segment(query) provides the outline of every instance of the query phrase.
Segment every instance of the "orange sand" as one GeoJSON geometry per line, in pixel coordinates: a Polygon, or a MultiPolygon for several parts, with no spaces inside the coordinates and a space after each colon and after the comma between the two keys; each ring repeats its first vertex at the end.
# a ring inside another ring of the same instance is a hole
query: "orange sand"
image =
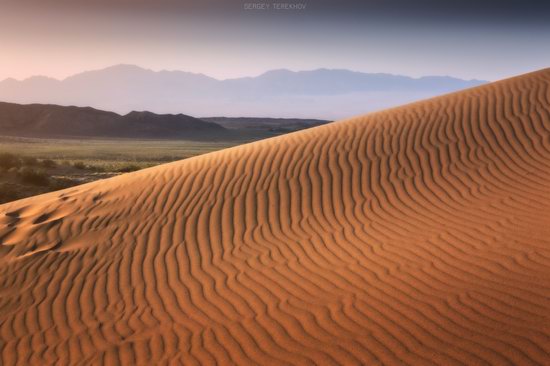
{"type": "Polygon", "coordinates": [[[550,365],[550,69],[504,81],[308,130],[0,206],[0,363],[4,365],[86,364],[285,365],[377,365],[512,365],[550,365]]]}

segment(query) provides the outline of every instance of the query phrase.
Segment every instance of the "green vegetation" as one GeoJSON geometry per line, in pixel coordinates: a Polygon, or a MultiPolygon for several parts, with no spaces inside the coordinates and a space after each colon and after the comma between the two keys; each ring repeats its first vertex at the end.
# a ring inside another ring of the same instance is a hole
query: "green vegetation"
{"type": "Polygon", "coordinates": [[[86,164],[84,162],[78,161],[79,162],[75,162],[72,164],[74,168],[81,170],[87,169],[86,168],[86,164]]]}
{"type": "Polygon", "coordinates": [[[0,137],[0,204],[27,197],[139,170],[145,168],[187,158],[237,145],[238,142],[156,141],[150,140],[57,140],[10,137],[0,137]]]}
{"type": "Polygon", "coordinates": [[[19,169],[17,175],[21,180],[24,183],[40,186],[47,186],[49,183],[49,178],[47,174],[44,170],[40,170],[34,169],[30,166],[26,166],[19,169]]]}
{"type": "Polygon", "coordinates": [[[118,169],[117,171],[121,173],[126,173],[140,170],[140,167],[137,165],[131,164],[126,166],[125,166],[118,169]]]}

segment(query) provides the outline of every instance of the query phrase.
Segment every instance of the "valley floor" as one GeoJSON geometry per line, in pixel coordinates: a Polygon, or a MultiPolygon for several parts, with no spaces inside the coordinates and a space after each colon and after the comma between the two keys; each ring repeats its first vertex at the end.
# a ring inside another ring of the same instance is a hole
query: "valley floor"
{"type": "Polygon", "coordinates": [[[0,204],[82,184],[165,163],[175,161],[234,146],[247,141],[222,141],[210,142],[159,140],[86,139],[80,140],[0,137],[0,204]]]}

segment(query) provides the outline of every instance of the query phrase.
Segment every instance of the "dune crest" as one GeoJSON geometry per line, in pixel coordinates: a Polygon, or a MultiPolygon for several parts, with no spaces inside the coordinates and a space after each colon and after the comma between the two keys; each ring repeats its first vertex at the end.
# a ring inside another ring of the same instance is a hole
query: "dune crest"
{"type": "Polygon", "coordinates": [[[0,206],[0,359],[2,364],[184,364],[411,365],[544,365],[550,361],[550,68],[545,70],[433,99],[226,150],[0,206]]]}

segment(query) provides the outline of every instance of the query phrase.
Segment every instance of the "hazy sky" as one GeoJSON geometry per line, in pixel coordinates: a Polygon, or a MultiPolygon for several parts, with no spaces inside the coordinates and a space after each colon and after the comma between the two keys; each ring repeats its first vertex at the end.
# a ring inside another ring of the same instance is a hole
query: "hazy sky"
{"type": "Polygon", "coordinates": [[[368,72],[385,72],[415,76],[430,75],[451,75],[459,77],[493,80],[550,66],[550,1],[524,1],[366,0],[136,0],[0,0],[0,80],[8,77],[23,78],[33,75],[43,75],[61,78],[86,70],[96,69],[120,63],[134,64],[155,70],[167,69],[199,72],[220,78],[256,75],[270,69],[285,68],[296,70],[320,68],[343,68],[368,72]],[[305,4],[305,10],[274,10],[274,3],[305,4]],[[252,4],[270,6],[270,10],[244,10],[252,4]]]}

